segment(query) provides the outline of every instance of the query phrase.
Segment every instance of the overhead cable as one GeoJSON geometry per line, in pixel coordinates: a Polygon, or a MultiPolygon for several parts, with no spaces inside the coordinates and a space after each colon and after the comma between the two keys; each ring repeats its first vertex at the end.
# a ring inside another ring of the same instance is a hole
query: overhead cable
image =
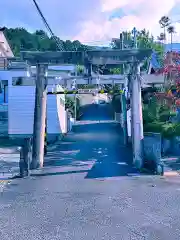
{"type": "Polygon", "coordinates": [[[64,51],[64,47],[61,41],[58,39],[57,38],[50,27],[42,12],[36,1],[37,0],[33,0],[33,2],[37,10],[43,21],[43,24],[44,22],[46,28],[50,34],[52,38],[56,43],[57,46],[60,51],[64,51]]]}

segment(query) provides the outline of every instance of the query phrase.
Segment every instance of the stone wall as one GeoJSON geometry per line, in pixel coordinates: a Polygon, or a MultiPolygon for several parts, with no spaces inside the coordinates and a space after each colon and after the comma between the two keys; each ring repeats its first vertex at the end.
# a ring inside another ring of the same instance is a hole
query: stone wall
{"type": "Polygon", "coordinates": [[[175,137],[172,139],[162,139],[162,154],[165,156],[169,155],[176,156],[180,156],[180,135],[179,137],[175,137]]]}
{"type": "Polygon", "coordinates": [[[161,159],[161,134],[155,133],[144,133],[143,149],[144,157],[144,161],[146,164],[153,165],[155,164],[156,165],[160,163],[161,159]]]}

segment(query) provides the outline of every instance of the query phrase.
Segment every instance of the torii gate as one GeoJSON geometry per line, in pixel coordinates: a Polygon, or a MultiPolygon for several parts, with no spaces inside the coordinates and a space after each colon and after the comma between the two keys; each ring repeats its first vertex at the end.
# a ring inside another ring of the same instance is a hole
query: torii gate
{"type": "Polygon", "coordinates": [[[55,52],[21,52],[21,57],[23,61],[27,61],[31,65],[36,65],[37,72],[36,87],[36,96],[35,109],[34,120],[33,143],[33,160],[32,164],[33,168],[42,167],[44,159],[44,141],[45,127],[46,105],[47,94],[46,89],[46,73],[48,64],[61,64],[66,63],[73,64],[78,65],[76,64],[84,65],[87,70],[88,76],[88,84],[91,84],[91,70],[92,65],[100,65],[107,64],[105,65],[117,64],[117,65],[126,63],[130,65],[130,70],[128,79],[130,88],[129,89],[131,97],[131,104],[132,120],[131,124],[132,128],[132,132],[133,162],[136,167],[140,168],[143,164],[142,151],[143,130],[142,119],[141,92],[140,68],[140,64],[145,58],[151,56],[152,50],[150,49],[128,49],[124,50],[98,50],[82,52],[75,51],[55,52]]]}

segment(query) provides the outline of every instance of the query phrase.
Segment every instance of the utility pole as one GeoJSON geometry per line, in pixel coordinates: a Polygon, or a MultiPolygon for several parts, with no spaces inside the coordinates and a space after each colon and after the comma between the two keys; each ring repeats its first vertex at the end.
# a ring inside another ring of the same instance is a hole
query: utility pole
{"type": "MultiPolygon", "coordinates": [[[[76,124],[77,114],[77,97],[75,93],[74,95],[74,102],[75,100],[74,105],[74,118],[76,124]]],[[[76,78],[75,80],[73,83],[73,89],[77,89],[77,87],[76,78]]],[[[75,76],[76,77],[77,77],[77,69],[76,67],[75,76]]]]}
{"type": "MultiPolygon", "coordinates": [[[[127,123],[127,114],[126,99],[125,92],[123,89],[123,93],[122,93],[120,98],[121,100],[122,117],[123,127],[124,143],[126,146],[128,142],[128,138],[127,123]]],[[[123,50],[124,48],[124,34],[122,33],[120,33],[120,49],[123,50]]],[[[124,73],[124,64],[122,64],[122,65],[123,75],[124,73]]],[[[124,83],[122,87],[124,90],[125,88],[124,83]]]]}
{"type": "Polygon", "coordinates": [[[124,34],[123,33],[124,32],[120,33],[120,49],[123,50],[124,48],[124,34]]]}
{"type": "Polygon", "coordinates": [[[37,64],[36,67],[37,74],[36,83],[35,101],[34,116],[33,140],[33,145],[32,164],[31,168],[35,169],[39,167],[43,167],[44,157],[44,143],[46,114],[47,93],[46,87],[47,85],[47,78],[46,74],[47,70],[47,66],[44,64],[37,64]]]}
{"type": "Polygon", "coordinates": [[[134,62],[132,67],[133,69],[131,78],[132,88],[132,106],[132,111],[131,109],[132,115],[132,133],[133,157],[133,161],[136,167],[141,168],[143,163],[143,158],[142,154],[143,148],[142,150],[143,144],[142,142],[143,138],[143,124],[142,117],[141,88],[141,84],[139,74],[140,76],[140,70],[139,63],[135,61],[134,62]]]}
{"type": "Polygon", "coordinates": [[[44,157],[47,153],[47,105],[46,107],[46,114],[45,125],[45,129],[44,142],[44,157]]]}
{"type": "Polygon", "coordinates": [[[75,122],[76,122],[77,116],[77,98],[75,93],[74,99],[75,99],[74,112],[75,112],[74,117],[75,122]]]}
{"type": "Polygon", "coordinates": [[[136,28],[134,27],[132,31],[133,39],[133,46],[136,50],[137,48],[137,34],[138,32],[136,28]]]}
{"type": "MultiPolygon", "coordinates": [[[[131,101],[132,99],[131,108],[131,120],[132,128],[131,134],[132,138],[133,154],[133,162],[137,168],[141,168],[143,164],[143,141],[142,143],[143,137],[143,128],[142,113],[142,109],[141,88],[140,69],[140,65],[138,61],[133,57],[132,70],[130,78],[131,84],[131,101]]],[[[135,27],[132,32],[133,34],[134,44],[134,48],[138,49],[137,48],[137,31],[135,27]]]]}

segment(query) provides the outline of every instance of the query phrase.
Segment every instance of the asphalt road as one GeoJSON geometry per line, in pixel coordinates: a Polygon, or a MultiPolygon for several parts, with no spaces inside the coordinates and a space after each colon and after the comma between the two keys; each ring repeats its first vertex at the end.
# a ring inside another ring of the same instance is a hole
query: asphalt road
{"type": "Polygon", "coordinates": [[[75,126],[74,133],[70,133],[65,137],[64,141],[54,146],[54,150],[50,151],[45,161],[45,166],[43,170],[34,171],[32,177],[25,179],[18,179],[11,182],[4,190],[0,197],[0,239],[7,240],[112,240],[128,240],[132,239],[137,240],[173,240],[180,239],[180,183],[179,178],[173,178],[169,179],[160,177],[139,175],[133,167],[127,164],[131,162],[132,157],[130,149],[124,148],[122,141],[122,132],[118,125],[111,121],[109,106],[91,106],[84,114],[84,125],[79,125],[75,126]],[[90,120],[90,115],[93,116],[90,120]]]}

